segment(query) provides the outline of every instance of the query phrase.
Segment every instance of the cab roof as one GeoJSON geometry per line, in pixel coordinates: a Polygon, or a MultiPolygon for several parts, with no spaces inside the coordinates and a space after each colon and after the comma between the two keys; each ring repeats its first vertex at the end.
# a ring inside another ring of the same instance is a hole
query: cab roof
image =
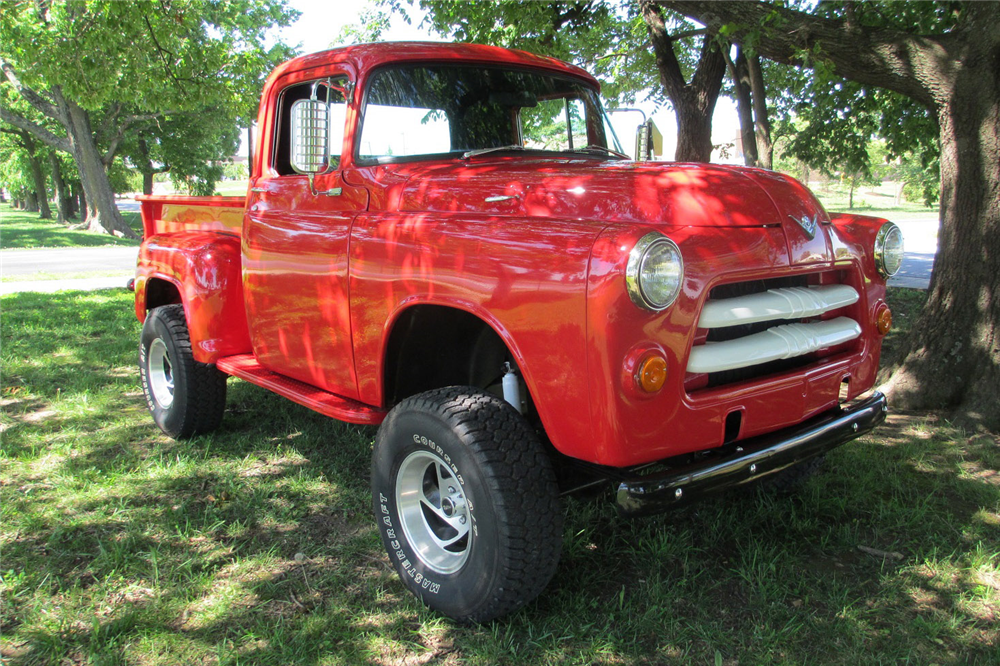
{"type": "Polygon", "coordinates": [[[598,89],[600,85],[595,78],[583,69],[556,59],[517,50],[478,44],[421,42],[383,42],[354,45],[301,56],[283,63],[269,77],[272,81],[285,74],[336,63],[350,64],[360,74],[388,63],[413,62],[471,62],[485,64],[501,64],[544,69],[586,79],[598,89]]]}

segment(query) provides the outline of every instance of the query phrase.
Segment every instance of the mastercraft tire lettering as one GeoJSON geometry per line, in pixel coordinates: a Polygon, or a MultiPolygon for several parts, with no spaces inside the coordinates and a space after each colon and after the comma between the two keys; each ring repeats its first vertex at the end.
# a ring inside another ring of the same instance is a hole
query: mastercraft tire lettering
{"type": "Polygon", "coordinates": [[[562,519],[555,479],[548,459],[533,431],[516,411],[500,399],[473,388],[453,387],[424,393],[408,399],[393,409],[379,430],[372,462],[373,509],[387,554],[405,586],[431,608],[460,621],[483,622],[514,611],[537,596],[553,575],[560,555],[562,519]]]}

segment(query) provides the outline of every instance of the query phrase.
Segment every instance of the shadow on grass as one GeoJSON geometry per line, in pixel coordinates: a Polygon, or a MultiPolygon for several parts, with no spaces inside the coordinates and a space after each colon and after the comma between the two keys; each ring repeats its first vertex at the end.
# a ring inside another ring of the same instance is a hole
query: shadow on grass
{"type": "Polygon", "coordinates": [[[145,411],[134,366],[137,328],[125,293],[5,297],[2,353],[5,373],[20,381],[5,385],[2,512],[3,570],[2,651],[9,664],[74,663],[368,664],[715,663],[717,653],[725,663],[996,663],[998,655],[1000,488],[997,438],[968,436],[931,415],[895,415],[873,435],[829,455],[827,470],[790,498],[747,489],[664,515],[630,522],[617,518],[608,498],[568,501],[563,560],[555,579],[538,600],[510,618],[484,626],[461,627],[436,617],[408,595],[393,573],[369,517],[368,468],[374,429],[341,425],[247,384],[230,381],[227,418],[218,432],[180,443],[160,436],[145,411]]]}

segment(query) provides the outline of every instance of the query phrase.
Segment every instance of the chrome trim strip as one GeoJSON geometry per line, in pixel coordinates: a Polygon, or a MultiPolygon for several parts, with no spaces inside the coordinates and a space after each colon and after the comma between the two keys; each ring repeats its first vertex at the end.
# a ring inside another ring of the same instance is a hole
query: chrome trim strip
{"type": "Polygon", "coordinates": [[[709,329],[783,319],[797,319],[816,316],[853,304],[859,300],[859,294],[854,288],[847,285],[826,285],[813,287],[798,287],[773,289],[757,294],[708,301],[704,307],[698,323],[698,327],[709,329]]]}
{"type": "Polygon", "coordinates": [[[778,360],[800,356],[850,341],[861,335],[861,326],[855,321],[847,317],[840,317],[830,320],[804,324],[800,323],[780,325],[742,338],[722,342],[708,343],[693,348],[689,357],[687,371],[691,373],[708,373],[743,368],[778,360]]]}

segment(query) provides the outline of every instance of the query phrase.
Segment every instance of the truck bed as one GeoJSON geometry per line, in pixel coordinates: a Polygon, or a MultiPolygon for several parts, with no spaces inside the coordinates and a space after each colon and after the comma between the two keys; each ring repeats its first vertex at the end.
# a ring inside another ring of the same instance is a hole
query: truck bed
{"type": "Polygon", "coordinates": [[[245,197],[201,197],[170,195],[143,195],[135,198],[140,201],[144,233],[144,238],[148,239],[154,235],[184,231],[208,231],[219,232],[240,236],[245,206],[245,197]]]}

